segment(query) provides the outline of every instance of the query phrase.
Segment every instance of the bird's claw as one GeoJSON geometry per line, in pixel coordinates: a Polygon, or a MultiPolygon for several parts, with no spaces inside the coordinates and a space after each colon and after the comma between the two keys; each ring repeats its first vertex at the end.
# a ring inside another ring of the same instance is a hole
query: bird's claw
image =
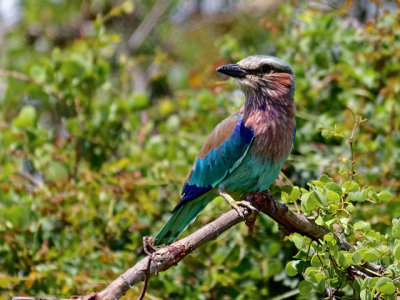
{"type": "Polygon", "coordinates": [[[154,244],[154,240],[153,238],[149,236],[145,236],[144,238],[143,236],[143,249],[144,251],[148,256],[152,256],[153,253],[156,252],[156,246],[154,244]]]}
{"type": "Polygon", "coordinates": [[[259,210],[250,203],[251,202],[245,201],[241,201],[237,202],[238,207],[239,206],[242,206],[249,209],[251,211],[253,211],[257,213],[258,214],[260,214],[259,210]]]}
{"type": "Polygon", "coordinates": [[[240,218],[245,219],[244,213],[243,212],[239,207],[239,202],[233,202],[235,203],[230,203],[231,207],[237,212],[240,218]]]}
{"type": "Polygon", "coordinates": [[[247,201],[235,201],[230,195],[226,193],[221,191],[220,194],[230,205],[233,209],[235,209],[239,216],[243,219],[245,219],[245,217],[243,211],[238,207],[240,206],[244,207],[250,210],[250,211],[254,211],[258,213],[259,215],[259,212],[257,208],[256,208],[247,201]]]}
{"type": "Polygon", "coordinates": [[[232,208],[236,210],[239,216],[243,219],[245,219],[245,218],[243,211],[238,207],[240,206],[244,207],[250,210],[250,211],[254,211],[258,214],[259,214],[259,210],[252,205],[247,201],[240,201],[232,203],[231,204],[232,208]]]}

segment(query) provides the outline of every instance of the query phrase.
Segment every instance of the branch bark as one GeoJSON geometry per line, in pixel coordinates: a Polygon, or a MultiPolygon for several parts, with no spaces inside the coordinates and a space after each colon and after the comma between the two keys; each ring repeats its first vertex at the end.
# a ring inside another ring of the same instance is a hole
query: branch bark
{"type": "MultiPolygon", "coordinates": [[[[186,237],[160,249],[152,254],[152,259],[148,256],[141,260],[111,283],[103,290],[97,293],[93,293],[81,297],[82,300],[116,300],[123,296],[131,286],[145,279],[146,272],[149,272],[150,276],[176,265],[185,257],[203,244],[215,238],[233,226],[243,221],[238,215],[233,209],[186,237]]],[[[266,193],[253,193],[247,197],[247,201],[251,202],[254,206],[277,222],[283,235],[287,235],[296,232],[307,236],[316,241],[322,240],[325,235],[330,232],[328,229],[318,225],[311,219],[307,218],[303,215],[290,211],[286,205],[278,202],[270,195],[266,193]]],[[[360,266],[354,266],[359,274],[365,277],[375,277],[380,275],[384,271],[382,267],[371,263],[365,263],[360,266]]],[[[346,251],[355,247],[335,235],[338,244],[341,249],[346,251]]],[[[250,220],[253,213],[247,209],[240,207],[246,220],[250,220]]],[[[13,300],[28,300],[26,297],[14,297],[13,300]]],[[[28,298],[31,300],[38,298],[28,298]]]]}

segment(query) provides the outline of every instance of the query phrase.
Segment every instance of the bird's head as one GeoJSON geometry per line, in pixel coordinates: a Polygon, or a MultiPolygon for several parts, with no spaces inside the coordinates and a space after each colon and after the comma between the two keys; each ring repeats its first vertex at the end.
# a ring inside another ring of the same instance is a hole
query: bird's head
{"type": "Polygon", "coordinates": [[[239,84],[239,85],[246,95],[246,97],[266,97],[270,99],[274,102],[285,99],[293,101],[294,88],[295,86],[294,80],[295,76],[292,67],[287,63],[273,56],[254,55],[243,59],[236,64],[225,65],[217,68],[217,71],[226,75],[233,77],[239,84]]]}

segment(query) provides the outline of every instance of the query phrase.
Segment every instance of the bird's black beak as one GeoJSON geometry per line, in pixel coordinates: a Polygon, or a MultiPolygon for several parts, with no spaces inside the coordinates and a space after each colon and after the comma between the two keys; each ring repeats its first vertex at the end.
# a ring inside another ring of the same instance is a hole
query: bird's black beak
{"type": "Polygon", "coordinates": [[[226,75],[236,78],[243,78],[246,76],[247,72],[239,67],[237,64],[228,64],[230,65],[225,65],[218,68],[215,70],[226,75]]]}

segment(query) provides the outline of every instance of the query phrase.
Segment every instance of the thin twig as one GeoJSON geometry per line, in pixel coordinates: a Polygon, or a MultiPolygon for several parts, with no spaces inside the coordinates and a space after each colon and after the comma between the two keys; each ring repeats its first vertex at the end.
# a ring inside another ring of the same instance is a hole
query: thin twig
{"type": "Polygon", "coordinates": [[[158,0],[151,10],[142,22],[131,36],[128,41],[128,46],[131,53],[138,49],[144,40],[150,33],[154,27],[157,23],[157,22],[168,8],[171,0],[158,0]]]}
{"type": "Polygon", "coordinates": [[[351,158],[351,171],[349,175],[351,176],[351,180],[354,180],[356,175],[355,170],[355,161],[353,147],[354,135],[356,131],[359,126],[361,117],[357,115],[349,108],[346,108],[352,113],[354,120],[354,124],[351,135],[348,140],[349,146],[350,146],[351,158]]]}
{"type": "Polygon", "coordinates": [[[150,268],[152,260],[151,256],[150,258],[149,256],[148,263],[146,268],[145,275],[144,285],[143,287],[140,295],[138,299],[138,300],[142,300],[144,297],[147,289],[148,283],[149,280],[151,275],[150,272],[150,268]]]}
{"type": "Polygon", "coordinates": [[[150,275],[150,270],[151,264],[154,259],[154,252],[156,251],[154,248],[154,242],[152,238],[150,237],[145,236],[144,238],[143,236],[143,248],[144,252],[148,255],[148,263],[145,272],[145,276],[144,285],[142,289],[141,293],[138,299],[138,300],[142,300],[143,299],[147,289],[148,284],[151,274],[150,275]]]}
{"type": "Polygon", "coordinates": [[[37,180],[36,178],[29,173],[20,171],[17,171],[16,174],[22,178],[29,181],[30,182],[37,188],[42,191],[49,197],[51,196],[51,192],[49,190],[42,181],[37,180]]]}
{"type": "Polygon", "coordinates": [[[33,78],[25,74],[15,71],[8,70],[1,68],[0,69],[0,75],[16,79],[33,84],[40,86],[43,90],[50,94],[52,94],[58,98],[60,99],[64,98],[64,97],[63,93],[57,90],[53,87],[50,85],[43,83],[39,82],[33,78]]]}

